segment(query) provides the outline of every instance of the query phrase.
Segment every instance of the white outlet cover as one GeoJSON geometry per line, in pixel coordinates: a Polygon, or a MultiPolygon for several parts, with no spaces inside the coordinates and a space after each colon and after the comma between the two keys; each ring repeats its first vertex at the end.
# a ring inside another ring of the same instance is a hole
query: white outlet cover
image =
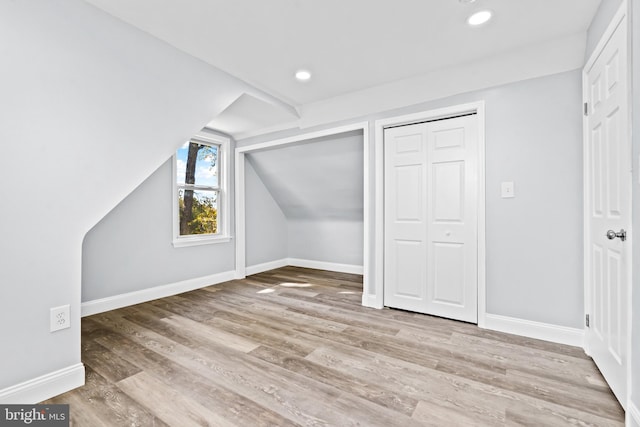
{"type": "Polygon", "coordinates": [[[514,184],[514,182],[502,182],[501,185],[501,197],[504,198],[511,198],[515,197],[514,184]]]}
{"type": "Polygon", "coordinates": [[[50,309],[50,332],[54,332],[63,329],[70,328],[70,305],[65,305],[63,306],[55,307],[50,309]]]}

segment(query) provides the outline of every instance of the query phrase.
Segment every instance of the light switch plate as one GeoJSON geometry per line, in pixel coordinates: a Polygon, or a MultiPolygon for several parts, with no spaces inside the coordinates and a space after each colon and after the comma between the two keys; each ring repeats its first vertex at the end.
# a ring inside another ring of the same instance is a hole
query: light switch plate
{"type": "Polygon", "coordinates": [[[514,184],[514,182],[502,182],[501,187],[501,197],[504,198],[511,198],[515,197],[514,184]]]}

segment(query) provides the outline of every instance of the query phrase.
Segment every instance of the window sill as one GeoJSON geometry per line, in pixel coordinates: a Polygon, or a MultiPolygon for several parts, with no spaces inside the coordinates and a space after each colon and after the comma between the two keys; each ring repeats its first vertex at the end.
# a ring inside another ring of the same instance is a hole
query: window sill
{"type": "Polygon", "coordinates": [[[173,238],[173,245],[175,248],[195,246],[211,244],[226,243],[232,240],[231,236],[224,235],[222,236],[216,236],[212,237],[210,236],[204,237],[200,236],[196,237],[191,237],[173,238]]]}

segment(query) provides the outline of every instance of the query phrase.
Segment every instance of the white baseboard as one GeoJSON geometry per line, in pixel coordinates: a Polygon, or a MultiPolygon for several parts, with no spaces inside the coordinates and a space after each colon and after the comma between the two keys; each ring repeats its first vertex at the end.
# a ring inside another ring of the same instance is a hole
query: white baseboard
{"type": "Polygon", "coordinates": [[[0,404],[35,404],[74,389],[85,384],[85,371],[83,363],[79,363],[24,382],[4,389],[0,390],[0,404]]]}
{"type": "Polygon", "coordinates": [[[628,402],[627,406],[626,417],[626,427],[640,427],[640,410],[633,402],[628,402]]]}
{"type": "Polygon", "coordinates": [[[362,301],[362,305],[366,307],[378,309],[382,309],[384,306],[381,298],[375,296],[363,294],[362,301]]]}
{"type": "Polygon", "coordinates": [[[84,302],[81,305],[81,316],[83,317],[108,311],[153,300],[170,296],[182,293],[232,280],[235,278],[235,271],[225,272],[165,285],[100,299],[84,302]]]}
{"type": "MultiPolygon", "coordinates": [[[[236,279],[235,271],[229,271],[199,278],[192,279],[142,290],[85,302],[81,303],[81,316],[83,317],[149,301],[170,296],[236,279]]],[[[246,267],[246,276],[290,265],[294,266],[357,274],[363,274],[363,266],[323,262],[290,258],[286,258],[257,265],[246,267]]]]}
{"type": "Polygon", "coordinates": [[[283,267],[289,265],[287,257],[283,259],[272,261],[251,266],[247,266],[245,271],[247,276],[260,273],[271,270],[283,267]]]}
{"type": "Polygon", "coordinates": [[[560,326],[538,322],[486,313],[484,321],[484,328],[488,329],[542,340],[574,346],[583,347],[584,343],[584,330],[580,329],[560,326]]]}
{"type": "Polygon", "coordinates": [[[299,267],[317,269],[325,270],[330,271],[339,272],[363,275],[363,266],[359,265],[355,265],[335,263],[326,262],[293,258],[288,258],[288,265],[299,267]]]}

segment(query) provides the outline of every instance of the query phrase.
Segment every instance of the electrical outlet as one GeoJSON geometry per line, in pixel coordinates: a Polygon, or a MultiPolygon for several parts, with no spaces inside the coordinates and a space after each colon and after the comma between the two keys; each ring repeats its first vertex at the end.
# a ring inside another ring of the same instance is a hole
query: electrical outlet
{"type": "Polygon", "coordinates": [[[53,332],[70,327],[70,306],[68,305],[52,308],[50,310],[50,331],[53,332]]]}

